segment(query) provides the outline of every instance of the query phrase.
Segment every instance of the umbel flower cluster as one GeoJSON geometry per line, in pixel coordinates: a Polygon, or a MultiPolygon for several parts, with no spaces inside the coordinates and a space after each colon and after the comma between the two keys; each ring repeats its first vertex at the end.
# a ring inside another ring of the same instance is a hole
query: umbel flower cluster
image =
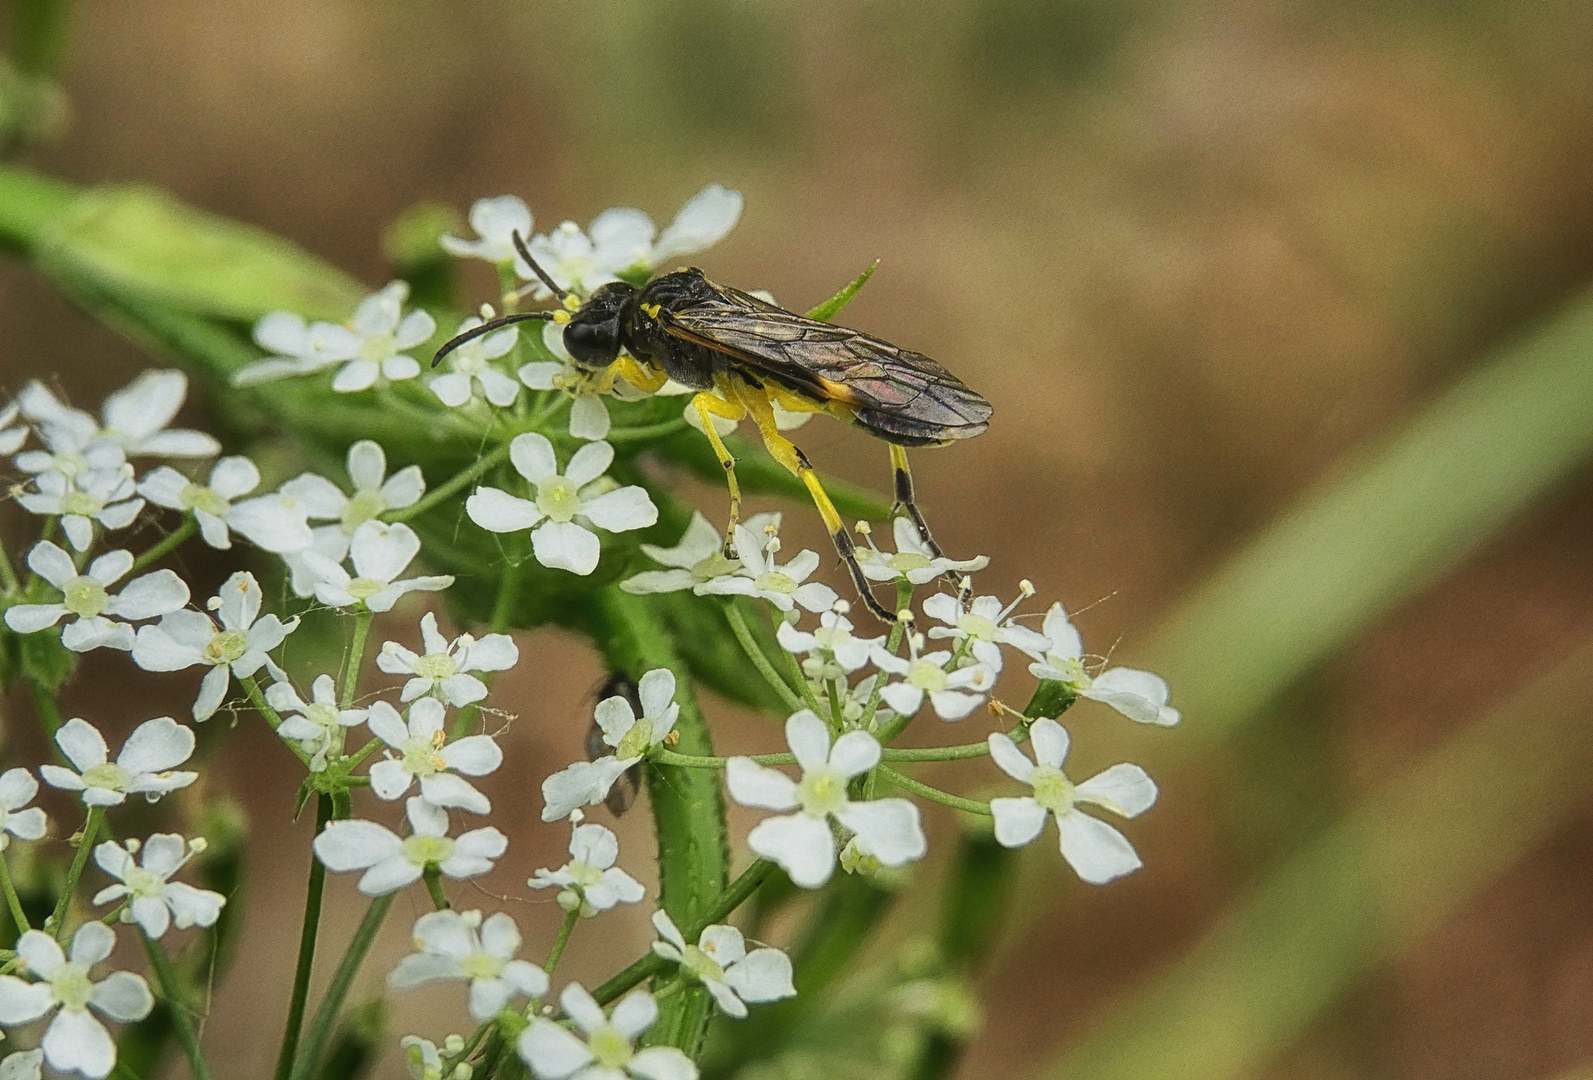
{"type": "MultiPolygon", "coordinates": [[[[1153,806],[1158,788],[1140,766],[1123,762],[1087,777],[1070,771],[1064,711],[1083,697],[1144,725],[1176,725],[1165,682],[1147,672],[1092,663],[1063,604],[1040,605],[1028,581],[1011,597],[980,592],[986,557],[945,558],[905,515],[859,522],[859,559],[869,580],[892,593],[897,623],[859,625],[813,551],[785,552],[778,511],[744,518],[729,545],[709,516],[681,504],[657,459],[683,464],[706,444],[669,386],[654,394],[576,369],[557,336],[509,327],[469,342],[428,373],[446,304],[410,305],[408,284],[395,280],[338,323],[271,311],[252,327],[261,355],[235,371],[223,399],[353,404],[333,441],[280,412],[280,434],[300,443],[309,470],[227,449],[211,434],[174,426],[189,386],[180,370],[150,370],[87,413],[35,380],[0,412],[0,449],[20,476],[12,494],[37,534],[18,559],[0,551],[0,675],[30,688],[52,760],[0,772],[0,885],[11,930],[0,953],[1,1077],[141,1075],[151,1055],[118,1061],[117,1026],[140,1025],[179,1044],[196,1078],[212,1076],[197,1023],[233,909],[239,835],[200,779],[226,727],[265,723],[302,781],[296,812],[315,804],[314,863],[298,968],[279,996],[289,1015],[278,1053],[277,1080],[324,1076],[350,985],[400,892],[432,908],[411,926],[412,948],[386,976],[391,993],[453,983],[471,1030],[404,1033],[391,1041],[418,1080],[531,1074],[543,1080],[685,1080],[697,1076],[709,1023],[753,1023],[760,1008],[796,995],[803,973],[741,906],[754,897],[832,889],[844,878],[893,887],[931,852],[925,809],[951,806],[1008,850],[1048,835],[1079,879],[1102,886],[1142,866],[1120,824],[1153,806]],[[499,888],[465,891],[457,884],[485,878],[535,823],[503,810],[512,703],[494,699],[493,682],[522,662],[512,631],[552,621],[589,634],[616,674],[590,716],[589,752],[576,762],[514,761],[514,773],[540,777],[540,822],[568,832],[568,861],[525,882],[564,913],[551,941],[526,941],[512,900],[481,910],[499,888]],[[191,690],[184,716],[66,718],[58,703],[82,655],[106,651],[101,671],[124,665],[191,690]],[[658,933],[651,950],[592,989],[560,976],[559,961],[589,921],[640,905],[658,933]],[[773,714],[784,734],[761,753],[717,756],[691,684],[698,680],[773,714]],[[343,948],[316,937],[320,894],[342,876],[370,902],[363,923],[343,948]],[[660,824],[657,871],[595,817],[625,810],[641,782],[660,824]],[[978,798],[947,792],[913,775],[921,766],[988,758],[978,798]],[[188,542],[224,552],[225,574],[206,579],[179,571],[188,542]],[[752,811],[756,823],[724,853],[722,796],[752,811]],[[1025,708],[1001,697],[1014,672],[1039,684],[1025,708]],[[310,1008],[311,974],[336,964],[324,996],[310,1008]]],[[[723,238],[741,214],[741,196],[716,185],[693,197],[667,229],[624,207],[538,234],[527,206],[514,196],[480,200],[468,215],[474,236],[440,236],[444,252],[495,266],[505,308],[552,295],[515,250],[516,232],[558,285],[580,298],[609,281],[636,281],[723,238]]]]}

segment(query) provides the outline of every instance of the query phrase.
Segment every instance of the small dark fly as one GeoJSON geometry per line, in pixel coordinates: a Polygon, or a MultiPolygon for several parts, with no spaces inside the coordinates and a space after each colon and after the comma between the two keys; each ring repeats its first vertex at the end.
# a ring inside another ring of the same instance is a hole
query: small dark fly
{"type": "MultiPolygon", "coordinates": [[[[615,817],[622,816],[634,803],[639,791],[641,765],[637,764],[624,772],[610,789],[604,801],[607,807],[615,817]]],[[[610,674],[596,692],[597,701],[602,701],[615,696],[623,697],[630,705],[634,715],[641,716],[644,711],[640,699],[638,685],[623,673],[610,674]]],[[[586,738],[585,746],[589,761],[595,761],[615,751],[604,741],[602,729],[594,719],[586,738]]]]}
{"type": "Polygon", "coordinates": [[[941,554],[915,501],[906,449],[942,445],[977,436],[987,429],[993,406],[933,359],[855,330],[810,319],[710,280],[694,267],[657,276],[641,288],[624,282],[606,283],[579,305],[535,261],[517,233],[515,246],[543,283],[566,304],[563,310],[509,314],[463,333],[440,348],[433,363],[463,343],[511,323],[541,319],[564,324],[563,343],[577,365],[592,375],[601,391],[619,376],[646,392],[658,389],[669,379],[697,391],[693,404],[726,474],[731,500],[725,554],[734,557],[732,542],[741,502],[733,457],[713,428],[712,417],[753,418],[771,455],[805,484],[867,608],[884,622],[896,617],[873,596],[842,520],[805,454],[776,428],[774,404],[790,411],[823,413],[858,426],[889,444],[896,500],[891,514],[908,513],[934,554],[941,554]]]}

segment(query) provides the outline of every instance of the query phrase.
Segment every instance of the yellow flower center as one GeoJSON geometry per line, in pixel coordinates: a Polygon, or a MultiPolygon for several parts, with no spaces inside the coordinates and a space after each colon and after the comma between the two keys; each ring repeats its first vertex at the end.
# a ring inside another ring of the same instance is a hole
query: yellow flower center
{"type": "Polygon", "coordinates": [[[1076,800],[1075,785],[1058,769],[1052,766],[1038,765],[1030,778],[1034,799],[1044,808],[1060,816],[1070,813],[1076,800]]]}
{"type": "Polygon", "coordinates": [[[539,482],[536,503],[539,510],[548,518],[557,523],[566,523],[572,520],[581,509],[581,501],[576,485],[563,476],[554,476],[539,482]]]}
{"type": "Polygon", "coordinates": [[[63,602],[71,613],[82,618],[93,618],[104,613],[109,606],[109,598],[105,588],[100,582],[86,575],[79,575],[68,580],[63,587],[63,602]]]}
{"type": "Polygon", "coordinates": [[[116,791],[122,790],[131,779],[130,774],[116,763],[107,762],[90,767],[82,773],[82,779],[88,786],[116,791]]]}
{"type": "Polygon", "coordinates": [[[241,630],[227,630],[215,636],[205,648],[204,653],[206,661],[213,665],[228,664],[241,658],[247,649],[247,634],[241,630]]]}
{"type": "Polygon", "coordinates": [[[598,1064],[610,1069],[620,1070],[633,1059],[634,1053],[630,1039],[610,1022],[605,1021],[588,1037],[588,1046],[598,1064]]]}
{"type": "Polygon", "coordinates": [[[478,951],[469,954],[459,962],[460,969],[470,980],[496,978],[502,973],[503,961],[489,953],[478,951]]]}
{"type": "Polygon", "coordinates": [[[621,759],[645,756],[651,746],[653,729],[652,721],[644,716],[640,719],[625,733],[616,749],[616,755],[621,759]]]}
{"type": "Polygon", "coordinates": [[[458,665],[449,653],[430,653],[421,657],[416,663],[416,672],[420,677],[436,680],[442,680],[453,676],[458,673],[458,665]]]}
{"type": "Polygon", "coordinates": [[[947,674],[938,666],[926,660],[914,659],[910,666],[905,679],[908,683],[926,692],[935,692],[945,689],[948,678],[947,674]]]}
{"type": "Polygon", "coordinates": [[[826,763],[806,772],[798,786],[798,797],[803,811],[812,816],[823,817],[836,813],[847,805],[846,779],[840,771],[826,763]]]}
{"type": "Polygon", "coordinates": [[[413,834],[403,839],[402,848],[407,859],[414,865],[424,866],[443,862],[452,856],[456,845],[454,840],[445,836],[439,837],[420,834],[413,834]]]}
{"type": "Polygon", "coordinates": [[[79,1012],[86,1009],[93,995],[93,985],[84,966],[69,962],[61,965],[48,981],[54,996],[65,1010],[79,1012]]]}
{"type": "Polygon", "coordinates": [[[346,590],[357,600],[364,601],[369,599],[388,587],[389,583],[377,579],[366,577],[359,577],[351,580],[346,590]]]}
{"type": "Polygon", "coordinates": [[[361,490],[348,500],[340,515],[340,526],[346,534],[351,535],[363,524],[378,517],[388,509],[386,501],[380,490],[361,490]]]}

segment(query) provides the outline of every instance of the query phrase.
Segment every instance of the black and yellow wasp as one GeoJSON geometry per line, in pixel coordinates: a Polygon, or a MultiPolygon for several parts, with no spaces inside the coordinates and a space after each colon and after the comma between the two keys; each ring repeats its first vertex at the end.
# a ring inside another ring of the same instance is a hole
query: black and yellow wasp
{"type": "Polygon", "coordinates": [[[510,323],[539,319],[564,323],[563,342],[574,361],[605,389],[619,376],[644,391],[658,390],[669,378],[698,392],[692,401],[725,472],[732,500],[726,542],[728,556],[741,506],[734,459],[713,427],[712,417],[753,418],[771,455],[805,484],[867,608],[885,622],[896,617],[875,598],[855,556],[854,543],[806,455],[776,428],[774,404],[790,411],[824,413],[858,426],[889,444],[894,476],[895,512],[910,514],[932,552],[940,554],[916,503],[905,449],[946,444],[984,433],[993,410],[989,403],[933,359],[855,330],[806,318],[736,289],[713,283],[694,267],[666,273],[639,287],[623,282],[605,284],[579,305],[534,261],[518,233],[515,246],[545,286],[567,304],[565,310],[508,314],[459,335],[439,349],[433,364],[459,345],[510,323]]]}

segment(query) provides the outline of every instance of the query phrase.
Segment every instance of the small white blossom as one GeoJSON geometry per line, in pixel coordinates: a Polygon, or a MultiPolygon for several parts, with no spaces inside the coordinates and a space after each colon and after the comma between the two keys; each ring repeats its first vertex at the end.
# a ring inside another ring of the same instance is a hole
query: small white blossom
{"type": "Polygon", "coordinates": [[[868,661],[873,651],[883,645],[885,637],[862,638],[852,635],[853,625],[844,615],[832,610],[821,613],[819,628],[811,632],[799,631],[793,623],[781,622],[776,629],[776,637],[782,648],[794,655],[809,657],[803,662],[804,673],[812,680],[839,679],[862,668],[868,661]]]}
{"type": "Polygon", "coordinates": [[[108,530],[117,530],[131,525],[145,506],[144,499],[135,497],[136,488],[129,465],[118,469],[88,470],[70,480],[59,472],[49,471],[39,474],[34,481],[35,491],[16,495],[17,502],[31,513],[59,517],[63,532],[74,549],[80,552],[87,550],[92,542],[95,522],[108,530]]]}
{"type": "MultiPolygon", "coordinates": [[[[444,405],[460,407],[480,397],[500,408],[510,407],[519,395],[520,383],[493,365],[492,361],[502,357],[512,350],[518,338],[518,327],[512,325],[457,346],[447,357],[449,371],[430,379],[427,385],[444,405]]],[[[482,319],[473,315],[460,323],[456,333],[460,335],[483,324],[482,319]]]]}
{"type": "Polygon", "coordinates": [[[747,952],[741,931],[730,925],[715,925],[704,928],[696,944],[688,944],[668,914],[661,909],[654,913],[652,921],[663,940],[652,944],[653,951],[666,959],[673,961],[703,984],[723,1012],[738,1019],[748,1016],[747,1003],[759,1004],[796,996],[791,961],[782,950],[766,947],[747,952]]]}
{"type": "Polygon", "coordinates": [[[19,450],[26,440],[29,430],[26,425],[17,423],[21,410],[20,402],[14,401],[0,410],[0,456],[9,455],[19,450]]]}
{"type": "Polygon", "coordinates": [[[50,1068],[58,1073],[77,1073],[92,1080],[101,1080],[111,1072],[116,1063],[116,1047],[103,1023],[89,1009],[117,1023],[132,1023],[144,1019],[153,1008],[153,997],[143,978],[130,972],[117,971],[96,982],[89,976],[92,969],[110,957],[116,942],[113,929],[92,920],[76,930],[67,956],[51,936],[35,929],[23,933],[16,943],[16,952],[26,971],[39,981],[29,982],[12,975],[0,976],[0,1025],[15,1027],[35,1021],[58,1009],[39,1045],[50,1068]]]}
{"type": "Polygon", "coordinates": [[[372,733],[398,754],[390,755],[370,768],[371,789],[380,798],[393,801],[405,795],[418,780],[422,798],[434,806],[463,809],[478,814],[490,813],[490,801],[462,776],[484,776],[493,772],[502,764],[502,750],[489,735],[473,735],[448,742],[444,724],[445,705],[434,698],[422,697],[409,707],[407,726],[392,705],[380,700],[372,704],[365,719],[372,733]]]}
{"type": "Polygon", "coordinates": [[[943,720],[954,721],[966,718],[980,703],[995,683],[994,673],[981,662],[947,672],[944,667],[954,656],[950,650],[922,653],[923,636],[912,632],[908,637],[909,657],[899,657],[879,647],[873,651],[874,663],[884,672],[901,677],[901,681],[889,683],[882,691],[882,698],[900,715],[911,716],[919,710],[927,696],[934,711],[943,720]]]}
{"type": "Polygon", "coordinates": [[[101,905],[129,899],[121,917],[124,922],[136,922],[150,938],[161,938],[174,921],[179,929],[214,926],[227,899],[219,893],[168,880],[194,855],[201,853],[205,846],[201,841],[188,842],[179,834],[155,834],[142,844],[132,839],[124,845],[109,841],[97,845],[93,854],[98,867],[118,882],[94,895],[93,904],[101,905]]]}
{"type": "Polygon", "coordinates": [[[359,605],[376,612],[389,611],[404,594],[413,591],[439,591],[453,585],[454,578],[448,575],[398,579],[421,549],[420,540],[410,527],[401,523],[391,525],[373,520],[360,525],[351,538],[349,550],[355,573],[351,576],[341,564],[312,551],[302,554],[307,571],[314,579],[314,593],[321,602],[333,607],[349,607],[359,605]]]}
{"type": "Polygon", "coordinates": [[[633,1043],[657,1021],[659,1009],[651,993],[635,989],[616,1004],[611,1015],[605,1015],[600,1005],[577,983],[568,984],[560,995],[560,1004],[585,1038],[545,1018],[537,1016],[519,1038],[516,1050],[538,1080],[627,1080],[697,1080],[698,1068],[679,1048],[652,1045],[638,1051],[633,1043]]]}
{"type": "Polygon", "coordinates": [[[548,823],[566,818],[577,808],[602,802],[617,779],[651,750],[667,741],[675,730],[679,707],[674,701],[676,680],[672,670],[661,668],[644,673],[638,685],[638,695],[644,715],[638,720],[629,701],[623,695],[614,695],[598,703],[593,717],[601,730],[603,742],[614,749],[616,753],[588,762],[577,762],[546,779],[541,788],[546,803],[541,818],[548,823]]]}
{"type": "Polygon", "coordinates": [[[314,853],[333,872],[365,871],[357,887],[368,896],[381,896],[407,886],[420,879],[427,866],[436,866],[442,874],[455,879],[468,879],[489,872],[507,848],[507,838],[495,827],[477,828],[454,838],[448,836],[448,811],[430,804],[420,797],[410,797],[405,806],[412,833],[404,838],[378,823],[361,820],[333,821],[313,842],[314,853]]]}
{"type": "Polygon", "coordinates": [[[1025,582],[1018,599],[1004,607],[996,596],[981,596],[973,599],[965,610],[960,597],[942,593],[930,597],[923,602],[923,613],[947,625],[929,628],[928,637],[932,639],[952,639],[960,648],[965,640],[973,658],[996,674],[1002,672],[1003,660],[1000,646],[1004,644],[1025,651],[1044,648],[1045,638],[1037,632],[1009,621],[1018,604],[1033,593],[1033,587],[1025,582]]]}
{"type": "Polygon", "coordinates": [[[0,1080],[41,1080],[44,1055],[41,1049],[13,1052],[0,1061],[0,1080]]]}
{"type": "Polygon", "coordinates": [[[522,238],[532,237],[533,217],[523,200],[513,194],[495,197],[478,199],[469,210],[469,223],[477,234],[477,239],[469,240],[451,235],[443,235],[439,241],[444,250],[457,257],[474,257],[496,264],[506,264],[517,258],[512,236],[518,232],[522,238]]]}
{"type": "Polygon", "coordinates": [[[424,653],[419,655],[395,641],[385,641],[377,660],[378,667],[386,673],[411,675],[400,695],[405,703],[429,693],[457,708],[482,700],[488,695],[487,685],[470,672],[495,672],[507,670],[518,662],[519,652],[512,638],[505,634],[489,634],[479,639],[468,634],[462,635],[451,643],[438,632],[435,614],[428,612],[421,618],[420,627],[424,653]]]}
{"type": "Polygon", "coordinates": [[[818,569],[821,560],[817,553],[804,549],[783,566],[775,559],[779,548],[778,537],[756,534],[745,524],[738,524],[735,530],[735,549],[742,565],[732,574],[713,577],[694,589],[698,594],[759,596],[783,612],[790,612],[796,604],[812,612],[821,612],[833,607],[838,595],[827,585],[806,580],[818,569]]]}
{"type": "Polygon", "coordinates": [[[636,485],[617,487],[604,474],[613,460],[614,450],[607,442],[589,442],[575,452],[561,476],[551,441],[537,432],[516,435],[509,448],[513,467],[535,487],[535,499],[524,499],[492,487],[478,487],[466,501],[467,514],[479,526],[498,533],[531,529],[532,549],[539,564],[585,576],[596,568],[602,545],[593,529],[620,532],[649,527],[657,521],[657,511],[644,488],[636,485]]]}
{"type": "MultiPolygon", "coordinates": [[[[157,456],[173,458],[204,458],[220,453],[220,444],[210,435],[194,430],[167,428],[186,398],[187,376],[175,370],[152,370],[143,373],[127,386],[107,396],[99,420],[61,402],[37,379],[29,383],[18,398],[23,414],[40,424],[48,446],[55,437],[77,442],[83,451],[97,444],[114,446],[127,456],[157,456]]],[[[19,467],[31,472],[41,471],[19,463],[19,467]]]]}
{"type": "MultiPolygon", "coordinates": [[[[399,1041],[404,1054],[406,1068],[412,1080],[443,1080],[442,1057],[437,1045],[430,1040],[408,1034],[399,1041]]],[[[457,1071],[451,1080],[471,1080],[468,1074],[461,1076],[457,1071]]]]}
{"type": "Polygon", "coordinates": [[[542,968],[516,957],[521,945],[521,935],[512,917],[500,912],[483,920],[480,911],[441,910],[422,915],[414,924],[413,941],[416,952],[405,957],[388,977],[388,988],[399,992],[439,980],[461,980],[469,982],[469,1007],[471,1016],[480,1023],[490,1020],[518,993],[534,1000],[548,992],[549,978],[542,968]]]}
{"type": "Polygon", "coordinates": [[[313,680],[311,702],[305,702],[289,682],[274,682],[266,691],[267,703],[283,720],[276,732],[283,738],[297,742],[304,751],[312,755],[309,764],[311,772],[325,771],[328,756],[342,751],[344,729],[364,723],[369,710],[339,708],[334,681],[330,675],[322,674],[313,680]]]}
{"type": "Polygon", "coordinates": [[[1038,678],[1063,682],[1080,696],[1104,703],[1135,721],[1163,726],[1175,726],[1181,719],[1180,711],[1167,705],[1170,694],[1166,681],[1149,672],[1130,668],[1107,668],[1092,677],[1084,668],[1082,639],[1059,602],[1048,610],[1042,628],[1045,645],[1024,648],[1037,662],[1030,665],[1030,672],[1038,678]]]}
{"type": "Polygon", "coordinates": [[[205,721],[220,707],[230,683],[230,676],[249,677],[271,663],[267,654],[279,647],[300,622],[296,616],[284,624],[275,614],[259,615],[263,594],[253,574],[242,571],[232,574],[206,606],[220,618],[220,626],[200,612],[181,610],[163,616],[158,624],[139,627],[132,650],[132,660],[147,671],[174,671],[202,665],[210,668],[202,680],[192,712],[195,721],[205,721]]]}
{"type": "Polygon", "coordinates": [[[54,741],[74,768],[45,764],[39,769],[45,782],[59,789],[80,792],[86,805],[103,807],[123,804],[127,794],[142,794],[152,803],[163,795],[191,785],[199,775],[193,771],[172,771],[191,757],[196,741],[192,730],[169,717],[159,717],[140,724],[129,736],[115,762],[111,762],[104,738],[96,728],[79,718],[68,720],[57,732],[54,741]]]}
{"type": "Polygon", "coordinates": [[[139,493],[156,505],[194,514],[204,541],[211,547],[224,550],[231,548],[231,531],[236,531],[261,549],[279,554],[308,547],[313,539],[304,511],[271,496],[237,501],[257,488],[261,477],[255,464],[244,456],[223,457],[212,469],[204,485],[167,466],[157,467],[138,484],[139,493]]]}
{"type": "Polygon", "coordinates": [[[342,365],[332,380],[332,390],[339,392],[356,392],[370,388],[381,378],[397,381],[413,378],[420,374],[420,364],[406,352],[428,341],[436,331],[435,321],[428,312],[417,309],[404,316],[402,307],[409,293],[408,283],[398,280],[362,300],[346,327],[326,327],[321,330],[320,344],[323,360],[342,365]]]}
{"type": "Polygon", "coordinates": [[[881,747],[873,735],[858,730],[843,734],[831,745],[829,728],[810,710],[803,710],[788,718],[785,736],[803,772],[800,782],[744,757],[732,757],[727,764],[726,779],[731,797],[744,806],[796,813],[764,819],[746,839],[750,850],[781,865],[797,886],[816,889],[830,879],[836,860],[836,842],[828,821],[831,817],[858,835],[883,865],[895,867],[922,858],[928,848],[917,806],[901,797],[853,803],[847,794],[848,781],[872,769],[879,762],[881,747]]]}
{"type": "Polygon", "coordinates": [[[862,721],[869,703],[873,698],[873,690],[881,675],[875,673],[863,678],[840,697],[842,728],[858,728],[863,730],[876,731],[891,721],[896,714],[882,698],[875,704],[875,711],[869,727],[861,728],[862,721]]]}
{"type": "Polygon", "coordinates": [[[1062,771],[1070,745],[1067,731],[1053,719],[1040,718],[1029,729],[1037,761],[1031,762],[1005,733],[990,733],[988,742],[992,758],[1006,774],[1034,789],[1031,796],[991,800],[996,840],[1008,848],[1024,846],[1039,836],[1048,815],[1056,817],[1062,855],[1085,882],[1101,885],[1140,868],[1142,863],[1129,841],[1117,829],[1079,810],[1079,804],[1095,805],[1127,818],[1137,817],[1156,802],[1157,786],[1139,765],[1120,763],[1075,786],[1062,771]]]}
{"type": "Polygon", "coordinates": [[[560,888],[557,902],[566,911],[579,911],[583,917],[591,917],[620,903],[637,903],[646,895],[643,886],[627,873],[615,866],[619,852],[618,839],[612,831],[597,824],[579,824],[574,827],[569,848],[572,859],[557,871],[538,869],[527,884],[534,889],[560,888]]]}
{"type": "MultiPolygon", "coordinates": [[[[362,525],[391,511],[406,508],[418,502],[425,492],[425,482],[419,465],[406,466],[388,477],[385,453],[380,444],[370,440],[360,440],[349,446],[346,463],[354,494],[348,495],[326,477],[307,472],[283,484],[279,497],[296,513],[303,512],[310,520],[330,522],[313,528],[310,550],[336,563],[346,558],[353,533],[362,525]]],[[[303,551],[287,553],[285,559],[293,573],[292,586],[297,596],[313,595],[314,577],[306,568],[303,551]]]]}
{"type": "Polygon", "coordinates": [[[925,542],[916,526],[908,516],[897,516],[893,523],[893,533],[898,552],[893,554],[881,551],[875,545],[870,531],[865,530],[869,547],[856,549],[856,559],[869,580],[892,581],[904,576],[912,585],[923,585],[946,573],[972,573],[983,569],[990,563],[987,555],[965,560],[957,560],[935,555],[925,542]]]}
{"type": "Polygon", "coordinates": [[[310,374],[322,369],[329,361],[323,359],[322,332],[335,324],[319,322],[310,325],[297,313],[286,311],[273,311],[261,317],[253,327],[253,339],[268,355],[236,372],[233,377],[233,385],[248,386],[287,377],[310,374]]]}
{"type": "Polygon", "coordinates": [[[13,768],[0,775],[0,852],[4,852],[12,835],[24,841],[37,841],[45,835],[47,822],[43,809],[27,806],[37,795],[38,783],[25,768],[13,768]]]}
{"type": "Polygon", "coordinates": [[[4,618],[7,626],[18,633],[34,633],[53,626],[69,614],[76,618],[62,630],[61,643],[71,651],[85,652],[101,646],[131,651],[135,638],[133,627],[120,620],[138,621],[172,613],[187,604],[190,596],[187,585],[170,569],[162,569],[133,579],[114,595],[108,590],[134,567],[134,557],[125,550],[110,552],[95,559],[82,574],[78,572],[70,555],[50,541],[40,541],[30,552],[26,561],[32,570],[63,594],[57,603],[17,605],[6,610],[4,618]]]}
{"type": "MultiPolygon", "coordinates": [[[[621,589],[632,594],[660,593],[692,589],[701,596],[705,582],[736,572],[741,566],[741,560],[724,555],[722,533],[699,511],[693,511],[693,516],[679,542],[672,549],[643,543],[639,548],[653,560],[671,569],[659,571],[644,571],[620,583],[621,589]]],[[[764,513],[751,516],[742,523],[753,536],[763,535],[769,529],[778,530],[781,518],[780,513],[764,513]]]]}

